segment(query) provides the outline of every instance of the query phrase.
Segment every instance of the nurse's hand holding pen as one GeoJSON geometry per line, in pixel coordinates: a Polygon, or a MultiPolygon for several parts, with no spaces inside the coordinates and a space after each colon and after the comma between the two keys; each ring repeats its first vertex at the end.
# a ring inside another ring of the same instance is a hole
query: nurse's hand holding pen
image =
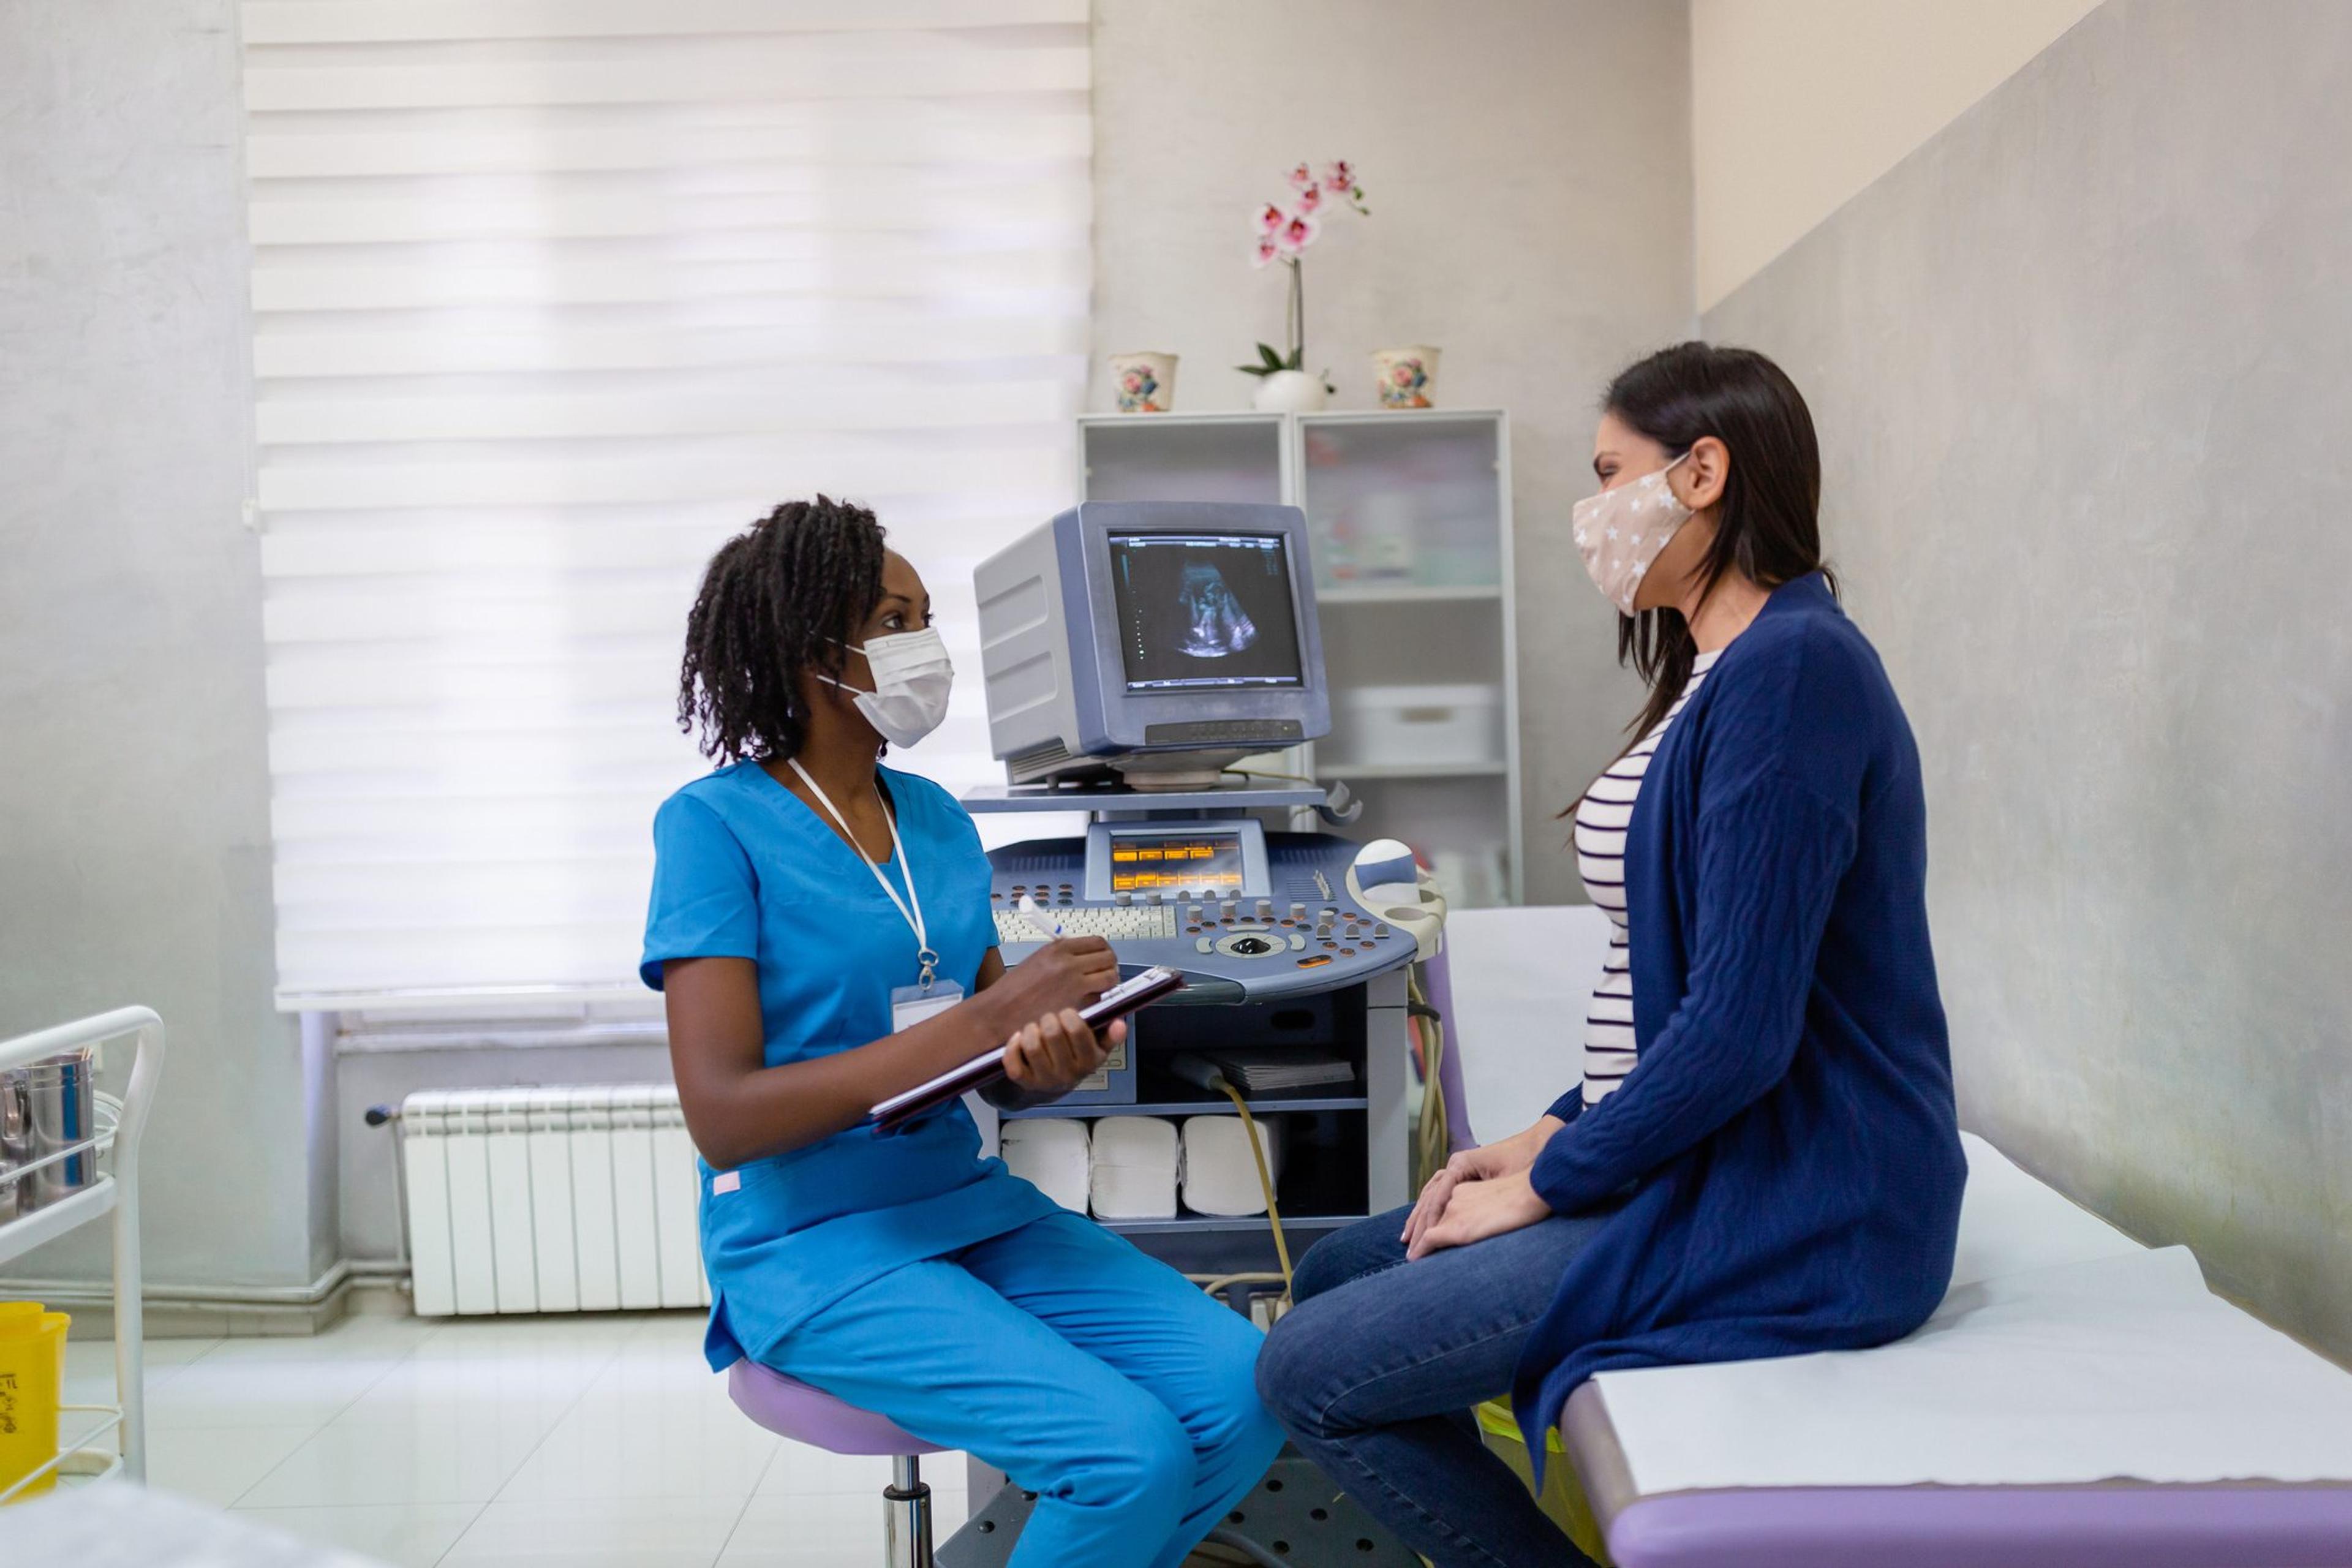
{"type": "Polygon", "coordinates": [[[1098,936],[1058,938],[1048,942],[1021,963],[1003,969],[1000,975],[992,977],[984,964],[981,989],[1016,1020],[1035,1020],[1087,1004],[1119,983],[1118,962],[1108,942],[1098,936]]]}

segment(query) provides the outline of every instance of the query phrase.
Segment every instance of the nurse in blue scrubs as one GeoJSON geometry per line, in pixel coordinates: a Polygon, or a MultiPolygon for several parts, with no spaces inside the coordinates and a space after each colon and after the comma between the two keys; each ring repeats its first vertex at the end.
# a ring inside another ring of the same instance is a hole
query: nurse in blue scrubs
{"type": "Polygon", "coordinates": [[[1068,1091],[1106,1056],[1076,1009],[1117,981],[1113,952],[1098,938],[1058,940],[1009,969],[996,949],[988,865],[971,819],[940,787],[877,763],[885,745],[911,746],[941,721],[952,674],[921,582],[867,510],[822,499],[786,504],[724,546],[710,563],[689,621],[678,712],[719,768],[671,795],[656,816],[656,866],[641,973],[665,994],[673,1066],[688,1125],[702,1158],[701,1237],[715,1298],[706,1351],[715,1370],[746,1354],[942,1446],[973,1452],[1038,1499],[1012,1562],[1020,1568],[1172,1568],[1262,1476],[1282,1441],[1252,1385],[1258,1331],[1168,1268],[985,1159],[971,1115],[954,1102],[888,1138],[862,1124],[868,1107],[1003,1043],[1010,1046],[1000,1104],[1039,1103],[1068,1091]]]}

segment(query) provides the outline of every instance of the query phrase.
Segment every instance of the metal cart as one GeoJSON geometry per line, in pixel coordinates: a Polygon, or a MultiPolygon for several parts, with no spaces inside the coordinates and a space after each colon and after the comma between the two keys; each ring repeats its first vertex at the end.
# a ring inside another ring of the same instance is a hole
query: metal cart
{"type": "Polygon", "coordinates": [[[0,1173],[0,1184],[16,1183],[50,1165],[112,1151],[109,1166],[86,1185],[0,1225],[0,1268],[44,1243],[110,1215],[112,1218],[116,1401],[110,1405],[63,1405],[59,1457],[0,1493],[2,1504],[47,1473],[100,1479],[119,1473],[144,1481],[145,1461],[141,1255],[138,1197],[138,1151],[164,1055],[164,1026],[153,1010],[127,1007],[0,1042],[0,1073],[69,1051],[129,1037],[135,1053],[126,1091],[120,1100],[100,1094],[91,1135],[0,1173]],[[119,1444],[102,1447],[109,1433],[119,1433],[119,1444]]]}

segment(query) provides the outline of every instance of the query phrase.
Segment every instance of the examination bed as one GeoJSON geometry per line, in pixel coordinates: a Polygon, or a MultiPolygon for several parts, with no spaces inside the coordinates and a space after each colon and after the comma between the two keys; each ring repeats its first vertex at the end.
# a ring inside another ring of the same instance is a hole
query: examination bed
{"type": "MultiPolygon", "coordinates": [[[[1574,1394],[1561,1426],[1566,1448],[1614,1562],[1622,1568],[2334,1568],[2352,1564],[2352,1375],[2211,1293],[2187,1248],[2145,1248],[2018,1168],[1981,1138],[1966,1137],[1969,1173],[1953,1283],[1938,1312],[1916,1333],[1880,1350],[1601,1374],[1574,1394]]],[[[1481,1057],[1497,1041],[1544,1040],[1529,966],[1591,944],[1571,910],[1510,911],[1456,917],[1448,937],[1473,1116],[1479,1119],[1481,1057]]]]}

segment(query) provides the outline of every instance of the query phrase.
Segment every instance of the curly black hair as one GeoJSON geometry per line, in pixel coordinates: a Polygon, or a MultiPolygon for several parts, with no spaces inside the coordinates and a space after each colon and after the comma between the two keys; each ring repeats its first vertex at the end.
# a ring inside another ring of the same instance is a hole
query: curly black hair
{"type": "Polygon", "coordinates": [[[870,510],[818,495],[814,500],[785,502],[719,549],[709,565],[688,619],[677,706],[678,728],[690,735],[699,729],[699,749],[719,762],[792,757],[806,741],[805,717],[797,702],[801,674],[811,668],[841,679],[846,644],[858,641],[857,628],[881,597],[886,533],[870,510]]]}

